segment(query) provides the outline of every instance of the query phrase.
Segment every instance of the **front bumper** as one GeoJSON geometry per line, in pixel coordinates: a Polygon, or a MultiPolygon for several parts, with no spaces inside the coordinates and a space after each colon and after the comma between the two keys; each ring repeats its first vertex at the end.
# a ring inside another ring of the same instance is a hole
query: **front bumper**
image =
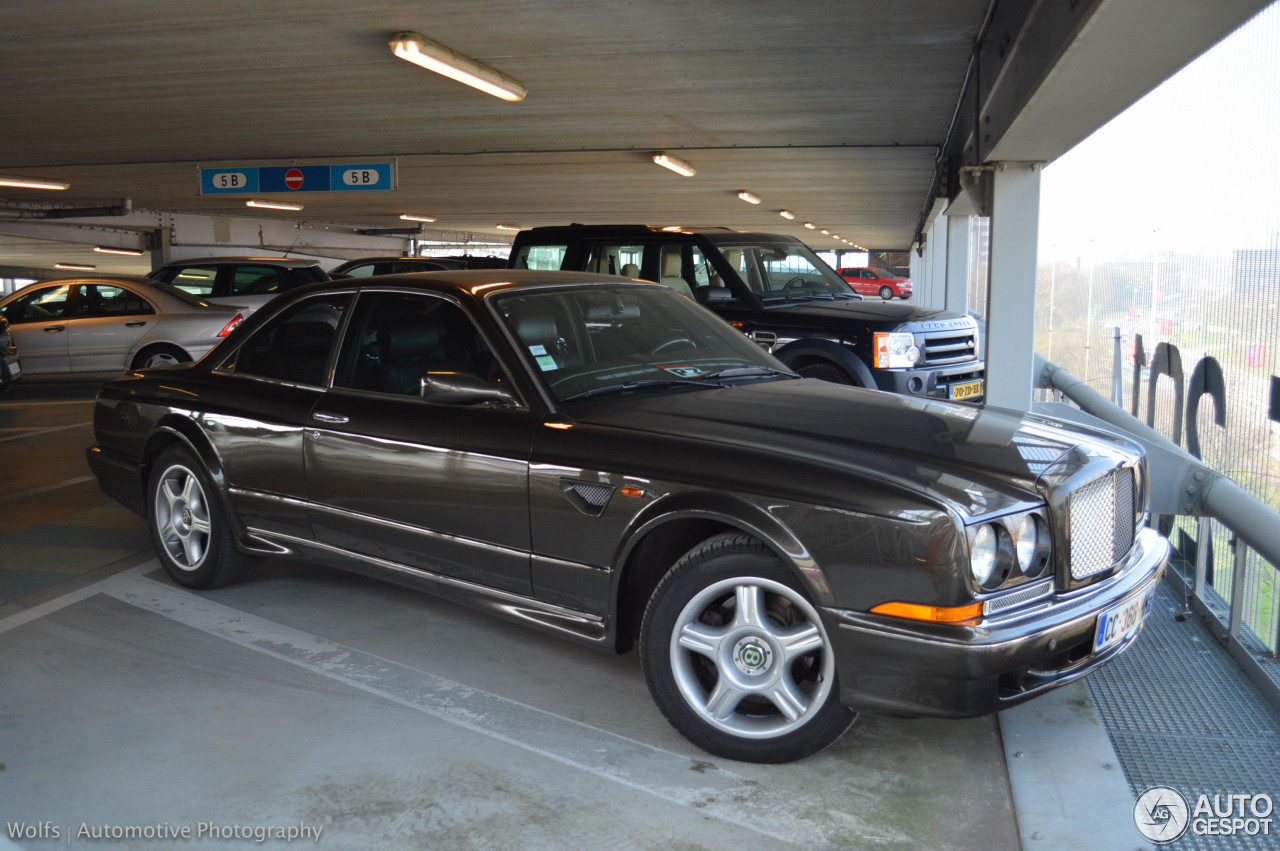
{"type": "Polygon", "coordinates": [[[1142,530],[1119,573],[1105,581],[1073,592],[1059,593],[971,626],[934,624],[841,609],[824,609],[827,631],[833,643],[841,685],[841,701],[853,708],[900,714],[945,717],[972,717],[1004,709],[1089,674],[1125,651],[1141,633],[1141,622],[1119,642],[1094,654],[1092,646],[1099,613],[1142,595],[1150,598],[1169,561],[1169,542],[1153,530],[1142,530]]]}
{"type": "Polygon", "coordinates": [[[872,371],[879,389],[903,395],[947,400],[951,399],[951,385],[970,385],[974,382],[981,382],[977,395],[958,400],[973,403],[981,402],[985,397],[985,368],[980,360],[962,364],[937,367],[925,366],[908,369],[881,369],[872,371]]]}
{"type": "Polygon", "coordinates": [[[85,449],[87,463],[104,493],[140,515],[145,515],[145,504],[141,470],[138,464],[110,453],[96,445],[85,449]]]}

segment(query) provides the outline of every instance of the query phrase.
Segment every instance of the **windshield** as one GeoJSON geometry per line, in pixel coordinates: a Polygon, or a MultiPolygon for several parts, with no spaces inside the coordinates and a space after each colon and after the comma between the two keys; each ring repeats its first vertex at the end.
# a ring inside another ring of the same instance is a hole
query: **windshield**
{"type": "Polygon", "coordinates": [[[715,315],[667,287],[593,286],[551,291],[501,293],[492,297],[491,303],[512,334],[531,367],[558,402],[588,395],[636,390],[678,390],[732,384],[791,375],[786,367],[715,315]]]}
{"type": "Polygon", "coordinates": [[[749,288],[763,300],[811,298],[861,299],[848,284],[806,246],[798,243],[754,243],[728,244],[718,243],[724,258],[749,288]]]}

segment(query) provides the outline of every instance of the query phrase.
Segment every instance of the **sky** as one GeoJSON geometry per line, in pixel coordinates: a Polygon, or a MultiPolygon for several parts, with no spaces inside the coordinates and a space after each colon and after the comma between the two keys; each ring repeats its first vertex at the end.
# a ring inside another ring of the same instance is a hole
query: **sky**
{"type": "Polygon", "coordinates": [[[1045,169],[1042,175],[1039,255],[1042,262],[1148,256],[1153,252],[1224,254],[1238,248],[1274,248],[1280,231],[1280,5],[1271,6],[1045,169]]]}

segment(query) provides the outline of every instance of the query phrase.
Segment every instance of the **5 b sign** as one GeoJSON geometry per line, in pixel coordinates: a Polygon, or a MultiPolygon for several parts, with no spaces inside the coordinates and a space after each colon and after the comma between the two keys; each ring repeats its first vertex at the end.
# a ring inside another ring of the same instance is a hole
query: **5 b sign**
{"type": "Polygon", "coordinates": [[[236,166],[200,169],[201,195],[236,194],[353,191],[391,191],[396,189],[396,162],[379,163],[303,165],[293,166],[236,166]]]}

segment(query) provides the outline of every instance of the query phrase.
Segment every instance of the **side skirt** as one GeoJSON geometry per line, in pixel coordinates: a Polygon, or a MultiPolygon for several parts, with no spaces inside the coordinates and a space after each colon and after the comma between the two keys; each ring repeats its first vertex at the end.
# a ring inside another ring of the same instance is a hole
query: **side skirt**
{"type": "Polygon", "coordinates": [[[314,556],[325,564],[427,593],[587,644],[604,648],[612,647],[610,626],[603,617],[551,604],[508,592],[309,540],[251,527],[247,530],[258,552],[275,556],[294,554],[314,556]]]}

